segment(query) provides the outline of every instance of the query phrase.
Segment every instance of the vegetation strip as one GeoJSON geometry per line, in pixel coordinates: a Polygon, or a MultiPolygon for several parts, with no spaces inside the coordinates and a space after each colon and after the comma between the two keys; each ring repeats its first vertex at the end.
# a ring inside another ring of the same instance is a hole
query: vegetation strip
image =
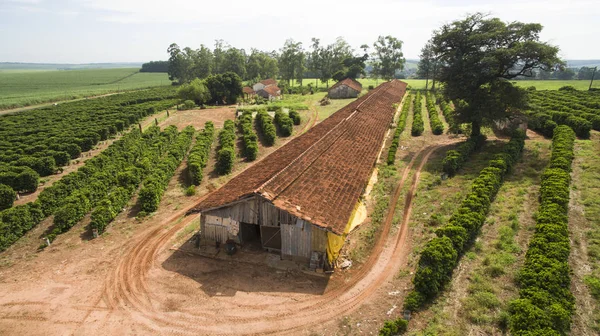
{"type": "Polygon", "coordinates": [[[444,159],[442,163],[443,165],[442,171],[449,176],[454,176],[457,172],[465,164],[472,153],[477,150],[481,148],[485,142],[486,137],[482,135],[473,136],[468,139],[464,142],[459,145],[456,150],[448,150],[444,159]]]}
{"type": "Polygon", "coordinates": [[[521,154],[524,144],[524,133],[517,130],[503,152],[490,161],[489,166],[481,171],[478,178],[473,182],[471,191],[462,203],[461,207],[454,214],[446,225],[436,231],[437,237],[428,242],[422,251],[417,270],[413,279],[414,289],[406,298],[404,304],[405,309],[413,311],[417,310],[424,304],[433,300],[450,280],[452,272],[458,263],[459,259],[474,240],[484,222],[491,203],[501,185],[504,175],[508,173],[521,154]]]}
{"type": "Polygon", "coordinates": [[[259,110],[256,117],[256,123],[258,128],[262,135],[266,145],[269,146],[274,146],[277,134],[276,133],[276,129],[273,120],[268,113],[264,110],[259,110]]]}
{"type": "Polygon", "coordinates": [[[388,153],[387,162],[388,165],[392,165],[394,164],[399,143],[400,136],[404,130],[406,125],[406,120],[407,120],[410,107],[412,100],[412,95],[409,94],[405,96],[405,101],[404,101],[394,134],[388,153]]]}
{"type": "Polygon", "coordinates": [[[443,115],[445,119],[449,126],[449,131],[453,133],[457,133],[458,129],[458,125],[454,117],[454,111],[446,99],[441,94],[437,94],[436,96],[440,106],[443,115]]]}
{"type": "Polygon", "coordinates": [[[287,137],[291,136],[293,129],[294,121],[290,118],[288,114],[285,113],[280,109],[275,112],[274,122],[281,135],[284,137],[287,137]]]}
{"type": "Polygon", "coordinates": [[[575,90],[568,86],[562,88],[557,91],[541,91],[529,90],[530,103],[526,112],[528,116],[530,128],[548,137],[553,136],[553,129],[558,125],[566,125],[571,127],[575,132],[578,137],[586,139],[590,137],[590,133],[591,129],[600,131],[600,114],[598,111],[600,108],[600,94],[596,91],[584,92],[575,90]]]}
{"type": "Polygon", "coordinates": [[[569,126],[559,126],[554,129],[551,160],[541,177],[540,204],[536,220],[536,230],[528,248],[524,265],[518,276],[520,298],[511,302],[509,307],[511,331],[516,335],[566,335],[570,329],[571,317],[574,311],[574,298],[570,290],[570,268],[568,262],[570,247],[568,227],[568,210],[570,187],[570,175],[575,137],[575,133],[569,126]]]}
{"type": "Polygon", "coordinates": [[[84,152],[91,150],[95,145],[124,130],[144,117],[175,104],[175,90],[169,89],[156,89],[124,94],[84,101],[60,104],[56,106],[36,109],[0,117],[0,179],[0,183],[9,185],[17,192],[28,192],[35,191],[39,177],[53,174],[63,166],[68,165],[71,159],[76,159],[84,152]]]}
{"type": "Polygon", "coordinates": [[[170,180],[173,175],[188,151],[192,141],[193,136],[195,132],[193,126],[188,126],[182,131],[178,135],[176,126],[170,125],[167,130],[174,133],[174,141],[166,149],[159,163],[152,167],[147,178],[143,182],[143,186],[139,193],[139,202],[141,206],[141,216],[142,212],[149,213],[156,211],[165,190],[170,180]]]}
{"type": "Polygon", "coordinates": [[[242,138],[244,147],[243,154],[245,158],[249,161],[253,161],[256,159],[258,152],[258,136],[254,130],[252,112],[250,111],[243,112],[238,121],[239,128],[242,134],[242,138]]]}
{"type": "Polygon", "coordinates": [[[234,163],[236,157],[235,150],[235,141],[236,137],[235,132],[235,123],[231,120],[226,120],[224,123],[224,128],[220,131],[218,136],[219,140],[220,148],[217,153],[217,157],[216,170],[219,175],[225,175],[231,173],[234,163]]]}
{"type": "Polygon", "coordinates": [[[187,162],[188,171],[192,185],[200,185],[203,178],[203,170],[207,165],[214,137],[214,125],[212,121],[207,121],[204,126],[204,129],[196,137],[196,142],[189,154],[187,162]]]}
{"type": "Polygon", "coordinates": [[[411,136],[419,136],[423,133],[424,129],[424,124],[421,113],[422,109],[422,101],[421,92],[417,91],[413,107],[413,122],[411,132],[411,136]]]}
{"type": "Polygon", "coordinates": [[[426,105],[428,112],[431,127],[433,135],[439,135],[443,134],[444,130],[444,126],[441,120],[440,120],[438,112],[434,102],[435,100],[434,95],[427,91],[426,96],[426,105]]]}

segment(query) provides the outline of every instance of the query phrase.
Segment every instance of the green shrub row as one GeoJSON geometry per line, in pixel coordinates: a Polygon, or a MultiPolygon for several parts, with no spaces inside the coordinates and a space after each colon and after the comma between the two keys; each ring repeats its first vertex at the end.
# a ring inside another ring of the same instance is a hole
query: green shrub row
{"type": "Polygon", "coordinates": [[[435,99],[433,95],[429,92],[427,92],[426,97],[426,105],[428,112],[431,127],[433,135],[439,135],[443,134],[444,130],[444,126],[441,120],[440,120],[438,112],[435,105],[435,99]]]}
{"type": "Polygon", "coordinates": [[[167,148],[175,141],[177,132],[173,127],[166,128],[164,132],[160,132],[159,128],[154,126],[144,133],[142,145],[146,148],[143,152],[138,160],[141,164],[127,168],[126,170],[117,174],[116,178],[117,184],[113,185],[106,195],[93,210],[91,214],[91,219],[90,228],[97,231],[99,234],[103,233],[108,225],[121,212],[133,195],[139,186],[143,177],[147,175],[153,167],[149,162],[159,162],[161,159],[163,148],[167,148]]]}
{"type": "Polygon", "coordinates": [[[37,190],[39,182],[40,175],[32,169],[28,167],[4,165],[0,164],[0,184],[9,185],[15,192],[33,192],[37,190]]]}
{"type": "Polygon", "coordinates": [[[518,274],[518,281],[520,298],[509,302],[509,325],[513,335],[568,335],[575,302],[574,297],[570,290],[570,269],[569,264],[570,244],[568,228],[568,213],[570,174],[575,137],[575,132],[567,126],[557,126],[554,131],[551,161],[541,176],[540,205],[536,218],[535,232],[530,242],[523,267],[518,274]]]}
{"type": "Polygon", "coordinates": [[[379,336],[395,336],[404,334],[407,330],[408,326],[408,321],[400,318],[393,320],[384,322],[384,326],[379,330],[379,336]]]}
{"type": "Polygon", "coordinates": [[[188,172],[190,177],[191,183],[196,186],[200,184],[203,178],[203,170],[207,165],[214,137],[214,124],[210,121],[206,121],[203,131],[196,136],[196,142],[189,153],[187,161],[188,172]]]}
{"type": "Polygon", "coordinates": [[[289,116],[293,121],[294,125],[300,125],[301,123],[301,118],[300,113],[294,110],[290,110],[289,115],[289,116]]]}
{"type": "Polygon", "coordinates": [[[273,123],[273,118],[271,118],[267,111],[259,111],[256,117],[256,121],[258,130],[260,131],[267,146],[271,146],[275,144],[276,136],[276,129],[273,123]]]}
{"type": "Polygon", "coordinates": [[[161,133],[159,127],[153,127],[145,133],[135,142],[139,148],[131,148],[129,155],[137,155],[138,157],[121,165],[121,170],[113,173],[112,177],[107,177],[104,172],[99,171],[90,183],[79,188],[66,198],[62,206],[58,208],[54,214],[54,218],[52,231],[47,236],[50,241],[54,240],[56,236],[67,231],[81,220],[97,206],[105,206],[110,204],[109,210],[115,215],[111,218],[100,215],[100,209],[96,213],[96,217],[92,218],[91,228],[99,229],[100,234],[111,220],[119,213],[140,183],[141,177],[148,173],[152,173],[163,164],[160,155],[163,150],[170,148],[177,138],[177,130],[175,126],[170,126],[161,133]],[[125,191],[118,191],[119,188],[125,188],[125,191]],[[154,150],[158,146],[158,151],[154,150]]]}
{"type": "Polygon", "coordinates": [[[387,163],[389,165],[393,165],[395,161],[397,149],[398,149],[400,136],[404,130],[406,125],[406,122],[412,101],[412,95],[407,95],[400,114],[391,144],[388,152],[387,163]]]}
{"type": "MultiPolygon", "coordinates": [[[[141,206],[141,211],[148,213],[156,211],[165,190],[170,180],[173,175],[188,151],[191,144],[195,129],[191,126],[187,126],[182,132],[178,134],[175,141],[167,148],[166,153],[155,166],[153,166],[148,175],[143,182],[143,186],[139,193],[139,202],[141,206]]],[[[175,133],[177,132],[175,127],[175,133]]]]}
{"type": "Polygon", "coordinates": [[[244,147],[243,154],[245,158],[249,161],[253,161],[256,159],[258,152],[258,137],[254,129],[254,125],[253,121],[252,112],[246,110],[240,117],[238,121],[239,129],[242,134],[242,138],[244,147]]]}
{"type": "Polygon", "coordinates": [[[289,115],[281,111],[276,111],[278,112],[275,112],[274,122],[278,129],[282,137],[287,137],[291,136],[293,129],[294,122],[289,116],[289,115]]]}
{"type": "Polygon", "coordinates": [[[485,142],[486,137],[482,135],[471,137],[464,142],[458,146],[456,150],[448,150],[444,159],[443,160],[443,166],[442,168],[443,172],[450,176],[454,176],[459,169],[463,166],[473,152],[477,150],[482,147],[485,142]]]}
{"type": "Polygon", "coordinates": [[[453,270],[458,264],[459,259],[474,240],[485,221],[489,208],[502,184],[504,175],[510,171],[520,156],[524,145],[525,133],[517,130],[502,152],[489,162],[489,166],[481,171],[478,177],[473,181],[470,193],[466,197],[459,208],[454,213],[447,224],[435,231],[437,236],[429,241],[422,250],[415,275],[413,279],[414,289],[406,298],[404,303],[405,309],[413,311],[419,309],[424,303],[432,301],[450,280],[453,270]]]}
{"type": "Polygon", "coordinates": [[[224,128],[220,131],[218,136],[220,148],[217,153],[217,157],[216,170],[219,175],[225,175],[231,173],[235,160],[236,156],[235,151],[235,141],[236,137],[235,132],[235,123],[231,120],[226,120],[224,124],[224,128]]]}
{"type": "MultiPolygon", "coordinates": [[[[104,197],[102,191],[107,191],[109,187],[117,183],[116,177],[119,173],[124,171],[135,162],[136,154],[144,150],[142,134],[136,128],[129,133],[116,141],[99,155],[87,161],[84,166],[76,171],[66,175],[52,185],[41,192],[36,201],[4,210],[0,214],[0,251],[5,249],[45,218],[59,212],[58,224],[67,226],[71,224],[67,215],[81,213],[91,200],[96,201],[104,197]],[[82,197],[83,210],[77,206],[78,197],[82,197]],[[69,203],[68,209],[62,208],[69,203]]],[[[54,239],[56,233],[48,237],[54,239]]],[[[149,166],[153,162],[147,162],[149,166]]]]}
{"type": "Polygon", "coordinates": [[[159,110],[175,105],[175,90],[171,88],[158,88],[94,99],[65,103],[3,116],[0,120],[0,162],[15,166],[28,166],[42,176],[52,175],[58,168],[69,164],[70,159],[75,159],[83,152],[91,150],[98,142],[102,141],[136,123],[142,118],[159,110]]]}
{"type": "Polygon", "coordinates": [[[15,191],[9,186],[4,184],[0,184],[0,211],[3,210],[7,209],[12,207],[14,202],[15,201],[17,196],[15,191]]]}
{"type": "Polygon", "coordinates": [[[456,122],[455,117],[454,111],[450,105],[444,98],[441,94],[438,94],[438,99],[440,107],[442,111],[442,113],[446,121],[449,126],[449,132],[457,134],[460,133],[459,124],[456,122]]]}
{"type": "Polygon", "coordinates": [[[413,107],[413,122],[411,132],[411,136],[419,136],[423,133],[424,129],[424,124],[421,113],[422,109],[422,101],[421,92],[417,90],[416,96],[413,107]]]}

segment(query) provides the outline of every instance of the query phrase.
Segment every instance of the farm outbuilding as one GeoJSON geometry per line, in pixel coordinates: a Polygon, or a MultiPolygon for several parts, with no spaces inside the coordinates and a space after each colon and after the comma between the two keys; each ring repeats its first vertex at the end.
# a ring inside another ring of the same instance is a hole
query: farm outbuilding
{"type": "Polygon", "coordinates": [[[277,86],[277,82],[276,80],[271,78],[272,79],[266,79],[259,82],[253,85],[252,89],[256,92],[257,92],[267,87],[272,86],[277,86]]]}
{"type": "Polygon", "coordinates": [[[245,86],[242,91],[243,91],[244,97],[246,99],[250,98],[256,95],[256,92],[251,87],[245,86]]]}
{"type": "Polygon", "coordinates": [[[269,100],[274,100],[279,99],[281,95],[281,91],[280,88],[274,85],[271,85],[257,91],[256,93],[257,95],[269,100]]]}
{"type": "Polygon", "coordinates": [[[241,244],[257,243],[264,249],[279,253],[283,259],[290,259],[320,267],[326,262],[330,266],[337,258],[359,204],[359,200],[367,186],[396,110],[394,104],[400,102],[406,90],[406,83],[395,80],[381,85],[338,111],[305,133],[299,136],[235,177],[201,201],[190,213],[200,213],[200,236],[204,244],[224,243],[229,239],[241,244]]]}
{"type": "Polygon", "coordinates": [[[338,82],[331,87],[328,91],[328,96],[332,99],[357,98],[362,90],[362,84],[355,80],[351,78],[347,78],[338,82]]]}

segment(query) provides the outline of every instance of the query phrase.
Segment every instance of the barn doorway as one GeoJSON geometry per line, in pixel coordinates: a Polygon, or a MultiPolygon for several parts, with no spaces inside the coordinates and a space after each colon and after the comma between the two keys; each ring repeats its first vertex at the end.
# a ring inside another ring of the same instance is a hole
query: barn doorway
{"type": "Polygon", "coordinates": [[[262,246],[266,249],[273,251],[280,251],[282,245],[281,232],[281,228],[278,226],[260,226],[261,232],[262,242],[262,246]]]}
{"type": "Polygon", "coordinates": [[[261,241],[261,233],[259,225],[246,223],[240,223],[240,239],[242,244],[246,247],[253,249],[262,250],[261,241]]]}

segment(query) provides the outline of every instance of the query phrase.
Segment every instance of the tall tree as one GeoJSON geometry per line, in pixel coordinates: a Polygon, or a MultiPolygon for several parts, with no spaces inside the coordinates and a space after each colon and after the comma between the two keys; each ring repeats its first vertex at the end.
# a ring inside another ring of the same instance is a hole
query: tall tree
{"type": "Polygon", "coordinates": [[[185,56],[178,45],[176,43],[172,43],[167,50],[169,57],[169,61],[168,72],[169,80],[174,81],[178,81],[180,84],[184,82],[185,78],[184,77],[186,70],[187,72],[186,65],[185,56]]]}
{"type": "Polygon", "coordinates": [[[373,54],[374,63],[373,64],[373,71],[376,77],[380,77],[389,80],[393,79],[397,70],[403,70],[405,62],[402,51],[403,42],[394,37],[387,35],[389,36],[379,36],[377,40],[373,45],[375,50],[373,54]]]}
{"type": "Polygon", "coordinates": [[[430,41],[421,49],[421,53],[419,59],[418,67],[416,75],[420,78],[426,78],[426,91],[428,88],[428,84],[429,80],[433,75],[436,61],[435,59],[435,55],[433,51],[433,46],[430,41]]]}
{"type": "Polygon", "coordinates": [[[472,126],[472,135],[479,135],[481,126],[491,124],[496,120],[502,119],[516,109],[524,108],[526,96],[523,90],[513,86],[509,80],[519,76],[532,77],[535,69],[548,70],[565,65],[557,56],[559,49],[539,40],[539,34],[543,28],[540,24],[515,22],[506,23],[497,18],[489,18],[481,12],[445,25],[435,32],[432,40],[433,50],[440,61],[439,79],[444,85],[444,94],[447,99],[455,101],[457,121],[470,122],[472,126]]]}
{"type": "Polygon", "coordinates": [[[321,50],[323,48],[320,44],[320,40],[316,38],[311,38],[312,44],[311,46],[312,50],[309,55],[307,62],[308,63],[307,67],[315,76],[315,87],[318,87],[318,79],[322,77],[323,69],[323,62],[321,50]]]}
{"type": "Polygon", "coordinates": [[[577,78],[581,80],[591,80],[595,70],[593,67],[585,67],[585,66],[580,68],[577,74],[577,78]]]}
{"type": "Polygon", "coordinates": [[[219,40],[215,40],[215,47],[213,51],[213,73],[215,74],[219,74],[224,72],[223,70],[223,66],[225,59],[225,53],[229,46],[224,40],[220,39],[219,40]]]}
{"type": "Polygon", "coordinates": [[[246,67],[247,73],[247,79],[249,79],[257,81],[263,79],[275,77],[279,71],[277,62],[277,58],[273,55],[256,49],[252,49],[252,51],[248,59],[246,67]]]}
{"type": "Polygon", "coordinates": [[[281,50],[279,61],[279,66],[282,79],[288,81],[288,83],[292,80],[297,80],[301,85],[305,68],[305,54],[301,42],[296,42],[291,39],[287,39],[284,46],[281,50]]]}
{"type": "Polygon", "coordinates": [[[330,46],[331,54],[331,65],[330,72],[332,75],[341,70],[343,71],[345,67],[344,62],[347,59],[353,57],[354,50],[346,40],[342,37],[337,37],[335,42],[330,46]]]}
{"type": "Polygon", "coordinates": [[[224,72],[233,72],[237,74],[240,78],[245,79],[246,77],[246,54],[244,50],[231,47],[225,51],[221,71],[224,72]]]}
{"type": "Polygon", "coordinates": [[[193,64],[192,71],[195,78],[205,78],[211,74],[212,74],[213,62],[213,55],[211,50],[204,45],[201,45],[199,49],[196,50],[195,57],[193,60],[193,64]]]}

